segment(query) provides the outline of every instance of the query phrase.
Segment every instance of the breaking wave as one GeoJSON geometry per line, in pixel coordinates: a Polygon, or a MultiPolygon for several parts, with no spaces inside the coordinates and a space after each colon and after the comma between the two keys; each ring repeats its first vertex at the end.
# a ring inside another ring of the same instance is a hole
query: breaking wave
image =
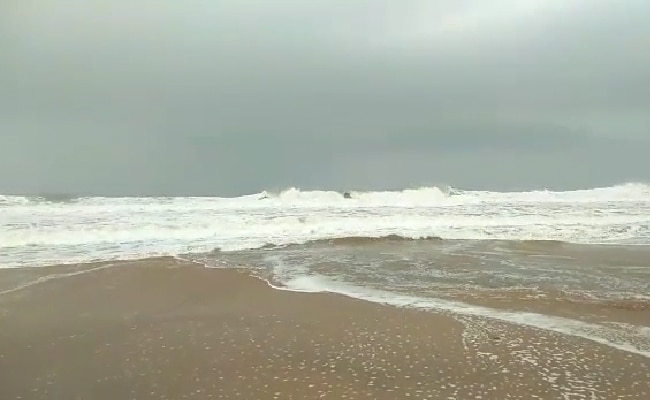
{"type": "Polygon", "coordinates": [[[81,205],[122,204],[140,204],[163,203],[172,204],[190,199],[197,202],[216,202],[241,206],[248,204],[262,205],[258,201],[266,200],[269,204],[294,204],[298,205],[319,204],[340,204],[344,199],[356,204],[391,206],[408,205],[434,205],[438,202],[453,200],[460,202],[480,201],[489,202],[510,200],[534,202],[563,201],[584,201],[648,200],[650,196],[650,185],[642,183],[627,183],[615,186],[569,191],[538,190],[515,192],[499,192],[463,190],[451,187],[424,187],[392,191],[334,191],[312,190],[306,191],[293,187],[280,191],[267,191],[235,197],[210,197],[206,196],[190,197],[149,196],[145,197],[86,197],[68,194],[49,194],[36,196],[0,195],[0,206],[23,206],[54,203],[73,203],[81,205]],[[343,195],[347,193],[349,197],[343,195]]]}
{"type": "Polygon", "coordinates": [[[46,263],[133,258],[207,251],[217,248],[227,251],[255,248],[266,245],[282,246],[322,241],[336,245],[364,244],[371,241],[434,238],[461,240],[502,240],[586,243],[650,244],[650,186],[638,182],[618,186],[572,191],[486,192],[433,187],[395,191],[366,192],[304,191],[294,188],[274,193],[265,192],[232,198],[208,197],[125,197],[117,198],[60,196],[50,197],[0,196],[0,266],[39,265],[46,263]]]}

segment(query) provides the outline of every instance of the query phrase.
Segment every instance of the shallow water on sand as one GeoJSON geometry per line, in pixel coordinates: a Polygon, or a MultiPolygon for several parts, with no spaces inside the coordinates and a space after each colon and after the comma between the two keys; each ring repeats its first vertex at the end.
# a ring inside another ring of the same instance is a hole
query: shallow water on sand
{"type": "Polygon", "coordinates": [[[438,296],[458,291],[486,291],[525,290],[541,292],[559,292],[598,299],[650,299],[650,246],[613,246],[579,245],[548,241],[452,241],[433,238],[421,240],[409,240],[396,237],[379,239],[350,238],[318,241],[302,245],[294,245],[233,252],[213,252],[189,257],[210,266],[229,265],[246,265],[261,276],[278,285],[284,285],[298,278],[320,278],[402,293],[438,296]]]}
{"type": "Polygon", "coordinates": [[[305,244],[232,252],[214,252],[184,257],[211,267],[244,267],[279,289],[316,292],[328,291],[371,301],[453,314],[457,316],[487,318],[585,338],[620,349],[650,357],[650,246],[615,246],[579,245],[550,241],[496,241],[443,240],[435,238],[411,240],[398,237],[372,238],[351,238],[321,240],[305,244]]]}

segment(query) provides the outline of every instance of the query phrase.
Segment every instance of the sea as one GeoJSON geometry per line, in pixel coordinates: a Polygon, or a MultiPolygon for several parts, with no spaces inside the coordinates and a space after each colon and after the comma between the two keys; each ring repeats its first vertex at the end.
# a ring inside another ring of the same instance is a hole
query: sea
{"type": "Polygon", "coordinates": [[[139,259],[160,256],[172,256],[214,268],[245,268],[277,289],[310,292],[332,292],[368,301],[490,319],[581,337],[650,358],[650,306],[650,265],[650,186],[639,182],[584,190],[505,192],[462,190],[449,187],[426,187],[395,191],[366,192],[304,191],[294,188],[278,192],[265,192],[232,198],[210,197],[35,197],[0,195],[0,268],[35,268],[49,265],[139,259]],[[615,318],[583,318],[579,312],[590,302],[609,306],[619,304],[625,312],[640,311],[642,317],[617,323],[615,318]],[[550,298],[580,305],[575,312],[554,313],[534,306],[513,310],[495,301],[512,295],[520,302],[542,303],[550,298]],[[471,300],[483,297],[494,300],[489,305],[471,300]]]}

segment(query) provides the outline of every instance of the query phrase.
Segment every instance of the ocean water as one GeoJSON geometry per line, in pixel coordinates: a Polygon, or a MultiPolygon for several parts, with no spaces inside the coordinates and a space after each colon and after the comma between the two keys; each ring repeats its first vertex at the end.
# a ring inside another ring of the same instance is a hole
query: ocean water
{"type": "Polygon", "coordinates": [[[371,301],[515,323],[589,339],[612,347],[650,357],[650,316],[637,325],[612,325],[612,321],[588,321],[583,318],[475,305],[461,300],[469,294],[517,293],[542,299],[554,296],[599,302],[628,301],[650,302],[650,185],[627,184],[618,186],[576,191],[488,192],[431,187],[393,192],[352,192],[349,200],[338,192],[288,190],[278,193],[261,193],[235,198],[43,198],[0,195],[0,268],[36,267],[62,263],[135,259],[167,254],[215,268],[244,267],[278,289],[311,292],[333,292],[371,301]]]}
{"type": "Polygon", "coordinates": [[[287,190],[276,194],[267,192],[235,198],[58,198],[54,199],[13,196],[0,196],[0,267],[35,266],[66,262],[76,262],[209,252],[216,248],[223,250],[243,250],[269,245],[297,244],[315,240],[354,236],[375,237],[394,235],[410,238],[436,236],[444,239],[483,240],[553,240],[573,243],[650,244],[650,186],[642,184],[628,184],[619,186],[567,192],[534,191],[508,193],[429,188],[391,192],[351,192],[352,199],[346,199],[338,192],[287,190]]]}

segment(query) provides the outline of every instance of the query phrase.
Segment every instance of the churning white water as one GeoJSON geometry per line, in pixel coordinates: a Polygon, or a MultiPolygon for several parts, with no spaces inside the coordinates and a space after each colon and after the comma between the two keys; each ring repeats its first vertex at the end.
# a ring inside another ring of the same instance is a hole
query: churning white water
{"type": "Polygon", "coordinates": [[[293,188],[276,194],[266,192],[235,198],[200,197],[150,198],[81,198],[63,201],[16,196],[0,196],[0,267],[33,266],[64,262],[135,258],[193,252],[204,252],[212,249],[233,250],[258,247],[267,244],[287,244],[319,239],[347,236],[381,236],[393,234],[408,237],[438,236],[447,239],[557,240],[580,243],[609,243],[650,244],[650,186],[642,184],[627,184],[618,186],[576,191],[487,192],[483,191],[442,190],[435,187],[389,192],[352,192],[349,199],[335,191],[301,191],[293,188]]]}

